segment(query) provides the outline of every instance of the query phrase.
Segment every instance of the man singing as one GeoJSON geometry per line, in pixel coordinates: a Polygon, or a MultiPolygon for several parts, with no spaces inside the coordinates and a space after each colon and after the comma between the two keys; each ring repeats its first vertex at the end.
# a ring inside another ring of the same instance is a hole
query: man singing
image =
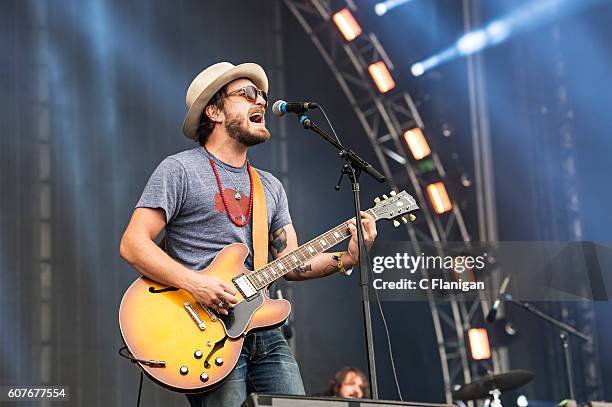
{"type": "MultiPolygon", "coordinates": [[[[246,262],[247,268],[253,270],[252,216],[252,193],[253,179],[247,154],[249,147],[267,141],[271,136],[265,125],[268,83],[264,70],[258,64],[248,63],[235,66],[224,61],[208,67],[195,78],[187,91],[186,102],[189,109],[183,124],[183,135],[199,143],[197,147],[165,158],[153,172],[143,192],[121,241],[120,255],[145,276],[160,283],[188,291],[195,300],[219,313],[227,315],[237,302],[235,288],[221,279],[200,272],[208,266],[217,252],[228,244],[239,242],[246,244],[251,250],[246,262]],[[154,241],[165,228],[165,251],[159,248],[154,241]]],[[[221,386],[205,393],[187,396],[191,406],[240,406],[250,392],[305,394],[298,366],[284,338],[278,328],[247,335],[235,369],[221,386]]],[[[289,212],[286,194],[280,181],[268,172],[257,170],[264,188],[269,236],[269,252],[276,259],[298,247],[298,241],[289,212]]],[[[322,277],[351,269],[358,261],[358,248],[354,219],[350,226],[351,238],[346,252],[339,256],[334,253],[321,253],[306,264],[284,275],[285,279],[294,281],[322,277]]],[[[370,247],[376,236],[375,220],[368,214],[362,213],[365,243],[370,247]]]]}

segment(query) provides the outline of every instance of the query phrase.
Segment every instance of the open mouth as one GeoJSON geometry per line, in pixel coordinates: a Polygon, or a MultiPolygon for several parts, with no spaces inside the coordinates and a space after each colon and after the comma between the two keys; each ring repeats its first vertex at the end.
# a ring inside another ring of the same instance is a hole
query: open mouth
{"type": "Polygon", "coordinates": [[[250,114],[249,118],[250,122],[257,124],[263,124],[264,122],[264,116],[262,112],[254,112],[250,114]]]}

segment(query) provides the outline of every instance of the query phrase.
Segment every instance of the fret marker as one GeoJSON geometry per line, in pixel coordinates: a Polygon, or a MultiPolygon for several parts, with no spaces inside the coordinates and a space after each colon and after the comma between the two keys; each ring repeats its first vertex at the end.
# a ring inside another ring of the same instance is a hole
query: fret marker
{"type": "Polygon", "coordinates": [[[278,269],[282,269],[280,270],[284,269],[284,267],[282,263],[279,263],[278,267],[280,268],[278,269]]]}
{"type": "Polygon", "coordinates": [[[323,247],[324,246],[328,244],[327,243],[324,239],[320,239],[320,241],[319,241],[323,247]]]}
{"type": "Polygon", "coordinates": [[[339,233],[338,232],[334,232],[334,235],[337,239],[341,237],[339,233]]]}
{"type": "Polygon", "coordinates": [[[308,246],[308,249],[310,253],[314,253],[316,251],[310,246],[308,246]]]}
{"type": "Polygon", "coordinates": [[[297,263],[299,261],[297,257],[294,255],[291,256],[291,257],[293,261],[297,263]]]}

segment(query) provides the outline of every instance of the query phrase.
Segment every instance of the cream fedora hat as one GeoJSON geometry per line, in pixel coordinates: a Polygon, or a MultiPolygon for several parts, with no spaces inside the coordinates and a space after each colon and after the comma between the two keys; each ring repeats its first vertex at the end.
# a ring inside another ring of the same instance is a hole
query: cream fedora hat
{"type": "Polygon", "coordinates": [[[206,106],[214,94],[229,82],[239,78],[247,78],[251,80],[257,88],[267,93],[268,91],[268,79],[263,69],[260,65],[253,63],[246,63],[238,65],[234,65],[228,62],[219,62],[207,68],[198,75],[197,75],[188,88],[186,96],[186,104],[188,108],[188,112],[183,123],[183,132],[185,136],[191,139],[196,139],[201,116],[206,106]]]}

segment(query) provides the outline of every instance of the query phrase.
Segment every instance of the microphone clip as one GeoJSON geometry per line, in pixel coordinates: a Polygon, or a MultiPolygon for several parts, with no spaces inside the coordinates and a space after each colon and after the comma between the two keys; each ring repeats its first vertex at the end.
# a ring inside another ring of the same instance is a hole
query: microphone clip
{"type": "Polygon", "coordinates": [[[301,126],[305,129],[309,129],[312,127],[312,123],[311,119],[307,116],[303,114],[302,114],[300,115],[299,116],[299,122],[301,126]]]}
{"type": "Polygon", "coordinates": [[[341,183],[343,178],[345,174],[350,174],[351,172],[348,164],[344,164],[342,168],[340,177],[336,186],[335,185],[335,190],[338,191],[340,191],[341,187],[341,183]]]}

